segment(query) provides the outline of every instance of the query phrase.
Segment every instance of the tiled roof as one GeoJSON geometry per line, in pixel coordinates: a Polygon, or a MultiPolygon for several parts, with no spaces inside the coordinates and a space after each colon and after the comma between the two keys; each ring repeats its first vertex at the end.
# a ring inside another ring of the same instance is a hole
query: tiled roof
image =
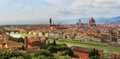
{"type": "MultiPolygon", "coordinates": [[[[70,47],[73,49],[71,50],[82,52],[89,53],[94,49],[90,48],[83,47],[75,46],[70,47]]],[[[104,50],[100,50],[98,51],[102,51],[104,50]]]]}

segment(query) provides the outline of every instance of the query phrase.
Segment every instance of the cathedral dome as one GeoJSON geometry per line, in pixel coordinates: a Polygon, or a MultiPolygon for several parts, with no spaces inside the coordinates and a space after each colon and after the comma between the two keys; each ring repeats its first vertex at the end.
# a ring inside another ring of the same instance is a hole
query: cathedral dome
{"type": "Polygon", "coordinates": [[[93,16],[89,21],[89,23],[95,23],[95,19],[94,21],[93,16]]]}

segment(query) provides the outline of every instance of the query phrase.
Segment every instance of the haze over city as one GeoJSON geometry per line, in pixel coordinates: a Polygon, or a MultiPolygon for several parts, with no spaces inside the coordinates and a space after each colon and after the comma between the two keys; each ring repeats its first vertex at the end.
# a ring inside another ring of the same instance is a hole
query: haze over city
{"type": "Polygon", "coordinates": [[[0,24],[33,24],[48,23],[48,19],[51,18],[56,22],[62,22],[66,20],[72,21],[73,20],[81,18],[98,17],[110,17],[119,16],[120,12],[119,13],[120,7],[120,1],[118,0],[0,0],[0,24]]]}

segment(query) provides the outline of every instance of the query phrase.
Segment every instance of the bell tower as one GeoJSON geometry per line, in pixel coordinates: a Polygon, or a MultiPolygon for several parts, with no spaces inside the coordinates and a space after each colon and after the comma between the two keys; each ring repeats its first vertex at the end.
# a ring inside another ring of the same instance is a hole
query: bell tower
{"type": "Polygon", "coordinates": [[[52,19],[50,17],[49,22],[50,27],[52,24],[52,19]]]}

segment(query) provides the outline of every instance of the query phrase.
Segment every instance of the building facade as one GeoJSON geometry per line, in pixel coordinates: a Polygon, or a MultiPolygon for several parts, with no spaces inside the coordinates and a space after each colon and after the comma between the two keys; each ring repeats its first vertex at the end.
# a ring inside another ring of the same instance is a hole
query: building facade
{"type": "MultiPolygon", "coordinates": [[[[72,49],[75,54],[79,56],[80,59],[90,59],[89,56],[90,53],[93,49],[83,47],[73,46],[72,45],[72,49]]],[[[100,56],[100,58],[102,58],[104,54],[103,51],[104,50],[98,50],[98,52],[100,56]]]]}

